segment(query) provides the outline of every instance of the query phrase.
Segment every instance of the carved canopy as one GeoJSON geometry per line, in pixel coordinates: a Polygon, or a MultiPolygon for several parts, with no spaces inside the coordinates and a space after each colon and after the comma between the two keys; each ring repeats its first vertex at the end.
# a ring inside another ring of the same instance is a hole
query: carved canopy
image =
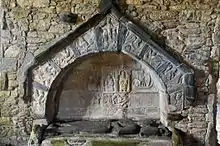
{"type": "Polygon", "coordinates": [[[56,43],[46,49],[44,53],[36,57],[37,62],[34,67],[30,70],[32,74],[31,87],[32,105],[33,113],[38,117],[44,118],[46,109],[46,104],[50,88],[52,84],[59,74],[68,66],[78,59],[84,56],[100,52],[121,52],[130,56],[134,59],[142,63],[151,68],[161,82],[163,83],[165,90],[169,97],[169,104],[179,110],[188,107],[194,98],[194,74],[192,69],[174,58],[158,45],[140,28],[126,18],[113,6],[111,6],[108,13],[100,13],[93,17],[81,26],[56,43]],[[45,60],[45,54],[47,57],[45,60]]]}

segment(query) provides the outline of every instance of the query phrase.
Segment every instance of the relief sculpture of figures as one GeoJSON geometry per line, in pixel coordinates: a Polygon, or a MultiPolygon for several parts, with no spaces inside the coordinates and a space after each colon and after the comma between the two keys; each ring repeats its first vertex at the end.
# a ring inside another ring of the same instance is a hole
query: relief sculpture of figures
{"type": "Polygon", "coordinates": [[[151,77],[149,73],[144,73],[144,80],[143,80],[141,85],[143,86],[141,87],[150,88],[154,85],[153,84],[151,77]]]}
{"type": "Polygon", "coordinates": [[[139,91],[137,90],[145,89],[149,89],[153,87],[153,82],[151,77],[149,73],[148,73],[143,70],[133,70],[132,73],[132,90],[139,91]]]}
{"type": "Polygon", "coordinates": [[[113,74],[109,74],[104,81],[104,92],[111,93],[115,91],[115,81],[112,75],[113,74]]]}
{"type": "Polygon", "coordinates": [[[129,74],[125,71],[121,71],[119,75],[118,86],[119,92],[130,92],[130,78],[129,74]]]}

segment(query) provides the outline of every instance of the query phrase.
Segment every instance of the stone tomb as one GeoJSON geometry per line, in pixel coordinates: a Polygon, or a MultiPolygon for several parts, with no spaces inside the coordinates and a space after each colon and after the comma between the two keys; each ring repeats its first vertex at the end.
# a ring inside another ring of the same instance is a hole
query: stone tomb
{"type": "MultiPolygon", "coordinates": [[[[181,110],[189,108],[194,99],[194,73],[192,69],[184,64],[178,59],[173,57],[162,48],[150,39],[146,33],[126,18],[112,5],[106,9],[112,10],[98,14],[87,21],[87,22],[65,36],[37,55],[35,59],[35,64],[29,69],[28,88],[28,94],[30,98],[32,113],[34,120],[29,145],[41,143],[46,128],[60,134],[78,125],[75,121],[80,119],[87,127],[98,127],[97,123],[103,120],[111,125],[107,127],[108,134],[114,133],[114,129],[117,131],[119,125],[119,131],[116,135],[122,133],[128,133],[128,126],[130,133],[138,135],[142,133],[145,135],[169,135],[167,128],[170,128],[167,118],[170,113],[178,114],[181,110]],[[140,124],[140,121],[144,121],[148,124],[140,124]],[[62,121],[69,123],[63,125],[62,121]],[[145,132],[150,130],[150,134],[145,132]],[[57,130],[61,129],[61,133],[57,130]],[[123,129],[121,132],[120,127],[123,129]]],[[[75,130],[68,132],[73,135],[75,130]]],[[[79,129],[75,131],[81,131],[85,128],[79,129]]],[[[83,127],[80,123],[79,127],[83,127]]],[[[105,125],[103,129],[107,129],[105,125]]]]}

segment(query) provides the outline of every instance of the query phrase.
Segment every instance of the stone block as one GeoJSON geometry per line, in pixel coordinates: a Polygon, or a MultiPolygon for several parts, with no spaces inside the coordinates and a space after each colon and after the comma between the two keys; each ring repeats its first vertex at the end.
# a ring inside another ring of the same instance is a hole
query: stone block
{"type": "Polygon", "coordinates": [[[26,8],[15,7],[17,8],[12,9],[12,13],[11,13],[15,19],[18,19],[27,18],[30,12],[30,10],[26,8]]]}
{"type": "Polygon", "coordinates": [[[0,126],[10,126],[12,123],[10,118],[8,117],[0,117],[0,126]]]}
{"type": "Polygon", "coordinates": [[[206,108],[200,107],[194,107],[190,109],[189,112],[190,114],[194,114],[192,113],[197,114],[204,114],[208,113],[208,109],[205,107],[206,108]]]}
{"type": "Polygon", "coordinates": [[[10,95],[10,91],[0,91],[0,99],[3,98],[9,97],[10,95]]]}
{"type": "Polygon", "coordinates": [[[12,136],[14,134],[13,127],[9,126],[0,126],[0,134],[1,138],[7,137],[7,138],[12,136]]]}
{"type": "Polygon", "coordinates": [[[50,0],[33,0],[33,7],[48,7],[50,3],[50,0]]]}
{"type": "Polygon", "coordinates": [[[15,80],[9,80],[8,83],[8,90],[12,90],[16,88],[17,86],[18,88],[18,82],[15,80]]]}
{"type": "Polygon", "coordinates": [[[8,80],[16,80],[17,76],[17,73],[15,72],[8,72],[7,74],[8,80]]]}
{"type": "Polygon", "coordinates": [[[204,117],[191,117],[190,116],[189,121],[193,122],[206,121],[206,118],[204,117]]]}
{"type": "Polygon", "coordinates": [[[13,58],[14,59],[10,58],[4,58],[0,59],[0,70],[1,72],[14,71],[17,69],[17,60],[13,58]]]}
{"type": "Polygon", "coordinates": [[[201,128],[207,128],[208,124],[205,122],[200,122],[196,121],[198,122],[189,123],[188,126],[190,128],[198,128],[196,129],[201,128]]]}
{"type": "Polygon", "coordinates": [[[14,58],[18,57],[19,54],[22,50],[21,46],[15,45],[10,46],[6,51],[5,50],[4,57],[10,58],[14,58]]]}
{"type": "Polygon", "coordinates": [[[5,90],[7,87],[7,77],[6,73],[0,73],[0,90],[5,90]]]}
{"type": "Polygon", "coordinates": [[[20,7],[25,8],[33,6],[32,5],[32,1],[34,0],[17,0],[17,3],[20,7]]]}
{"type": "Polygon", "coordinates": [[[192,128],[190,131],[190,133],[197,137],[204,136],[206,133],[206,129],[204,129],[192,128]]]}

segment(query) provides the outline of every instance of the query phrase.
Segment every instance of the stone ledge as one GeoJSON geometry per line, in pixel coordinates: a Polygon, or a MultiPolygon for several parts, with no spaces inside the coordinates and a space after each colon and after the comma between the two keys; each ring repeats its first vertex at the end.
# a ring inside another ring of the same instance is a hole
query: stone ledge
{"type": "Polygon", "coordinates": [[[67,137],[59,138],[54,137],[54,138],[47,139],[42,142],[42,146],[53,146],[57,144],[62,145],[60,146],[75,145],[83,146],[81,145],[92,146],[98,146],[93,144],[99,144],[100,146],[104,146],[102,145],[108,143],[121,144],[119,143],[128,145],[131,144],[132,144],[135,146],[141,146],[150,145],[148,146],[161,145],[172,146],[172,144],[171,139],[156,139],[158,138],[152,139],[154,138],[148,139],[138,139],[130,138],[132,139],[119,138],[101,137],[67,137]]]}

